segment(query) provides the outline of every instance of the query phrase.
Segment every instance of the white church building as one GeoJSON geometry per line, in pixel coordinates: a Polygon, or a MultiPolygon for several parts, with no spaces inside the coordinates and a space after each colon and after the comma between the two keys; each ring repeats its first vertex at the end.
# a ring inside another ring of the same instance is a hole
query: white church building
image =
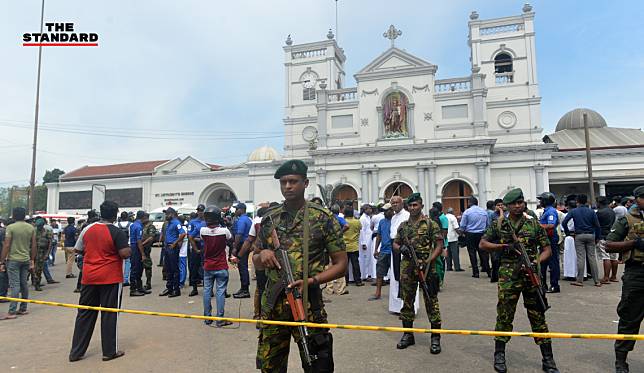
{"type": "Polygon", "coordinates": [[[385,201],[392,196],[420,192],[426,202],[439,201],[459,212],[466,208],[466,198],[471,194],[483,201],[502,197],[509,189],[521,187],[528,202],[534,206],[538,194],[549,190],[561,195],[587,191],[583,114],[587,113],[597,194],[623,194],[644,182],[644,134],[641,130],[613,128],[595,111],[577,108],[563,116],[554,134],[544,135],[535,45],[534,13],[531,6],[525,5],[520,15],[484,20],[475,12],[470,13],[468,42],[471,58],[471,74],[460,77],[441,77],[438,66],[396,46],[396,40],[403,34],[392,25],[383,33],[390,47],[353,75],[355,82],[347,77],[345,52],[338,45],[331,30],[323,41],[297,44],[289,36],[284,47],[285,77],[284,149],[281,153],[267,146],[255,150],[243,165],[232,167],[207,164],[192,157],[102,166],[86,166],[63,175],[59,182],[48,184],[48,212],[84,212],[106,198],[115,200],[126,210],[144,209],[149,210],[168,205],[216,204],[223,207],[238,201],[250,202],[281,201],[279,185],[273,178],[274,171],[285,159],[298,158],[308,162],[310,184],[307,197],[319,196],[323,189],[335,200],[363,203],[385,201]]]}

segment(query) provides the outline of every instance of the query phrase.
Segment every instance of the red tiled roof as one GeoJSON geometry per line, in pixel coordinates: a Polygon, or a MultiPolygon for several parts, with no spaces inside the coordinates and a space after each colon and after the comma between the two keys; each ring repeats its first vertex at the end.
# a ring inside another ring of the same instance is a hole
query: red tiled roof
{"type": "Polygon", "coordinates": [[[95,178],[99,177],[108,178],[116,178],[121,177],[152,174],[155,168],[164,163],[168,162],[168,160],[158,160],[156,161],[152,161],[125,163],[99,166],[85,166],[65,174],[60,177],[61,181],[66,181],[95,178]]]}

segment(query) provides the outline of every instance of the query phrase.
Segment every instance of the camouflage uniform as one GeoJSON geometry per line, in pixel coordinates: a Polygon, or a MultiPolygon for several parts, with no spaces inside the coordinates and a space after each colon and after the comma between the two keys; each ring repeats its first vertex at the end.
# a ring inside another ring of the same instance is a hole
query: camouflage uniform
{"type": "MultiPolygon", "coordinates": [[[[619,317],[618,334],[638,334],[644,317],[644,250],[633,249],[621,254],[625,265],[624,273],[622,279],[622,294],[617,309],[619,317]]],[[[607,241],[618,241],[644,239],[644,213],[636,206],[629,209],[626,216],[621,218],[616,221],[607,237],[607,241]]],[[[624,360],[626,354],[634,349],[635,340],[617,340],[614,347],[616,352],[624,354],[624,360]]]]}
{"type": "Polygon", "coordinates": [[[36,256],[34,275],[33,280],[34,285],[40,285],[45,262],[48,258],[50,250],[50,245],[53,235],[51,231],[44,228],[36,229],[37,258],[36,256]]]}
{"type": "Polygon", "coordinates": [[[146,282],[147,285],[151,285],[152,269],[153,264],[151,258],[151,249],[154,242],[154,238],[156,237],[157,231],[155,227],[152,222],[148,222],[143,228],[142,236],[141,241],[143,242],[152,236],[152,240],[143,248],[146,259],[141,262],[145,271],[147,281],[146,282]]]}
{"type": "MultiPolygon", "coordinates": [[[[422,270],[425,271],[428,265],[437,240],[443,240],[443,238],[438,224],[427,217],[422,216],[415,224],[408,220],[404,222],[399,226],[395,240],[396,244],[410,246],[414,248],[422,270]]],[[[400,265],[400,277],[402,298],[404,303],[400,313],[400,320],[405,321],[412,322],[415,317],[414,302],[419,283],[416,266],[414,266],[410,258],[403,254],[400,265]]],[[[423,296],[426,311],[430,318],[432,325],[440,325],[441,321],[438,299],[436,295],[433,295],[428,299],[423,296]]],[[[431,276],[436,275],[436,266],[430,266],[431,273],[427,275],[427,281],[430,281],[431,276]]]]}
{"type": "MultiPolygon", "coordinates": [[[[516,253],[505,250],[501,253],[499,274],[496,331],[511,331],[517,303],[521,294],[523,294],[524,304],[533,332],[546,333],[548,329],[544,313],[537,310],[537,292],[520,268],[520,257],[516,253]]],[[[523,244],[531,260],[537,260],[543,248],[550,245],[546,232],[541,226],[538,220],[525,213],[517,224],[512,224],[509,218],[500,218],[493,224],[489,226],[483,237],[487,241],[501,244],[514,242],[512,234],[514,228],[517,237],[523,244]]],[[[539,345],[552,342],[549,338],[545,339],[535,338],[535,342],[539,345]]],[[[496,341],[507,343],[511,337],[495,337],[496,341]]]]}
{"type": "MultiPolygon", "coordinates": [[[[302,279],[303,273],[302,252],[304,207],[295,213],[289,212],[282,204],[267,211],[262,220],[258,237],[260,250],[275,250],[271,235],[272,229],[276,230],[282,248],[288,252],[295,280],[302,279]]],[[[339,224],[331,212],[315,203],[307,202],[308,208],[308,217],[310,228],[309,253],[309,278],[324,271],[327,256],[334,253],[346,251],[339,224]]],[[[287,372],[288,358],[291,335],[297,343],[301,337],[296,328],[263,324],[260,329],[257,356],[257,367],[263,372],[287,372]]],[[[276,269],[266,269],[267,282],[261,301],[261,319],[267,320],[294,321],[283,289],[278,285],[282,282],[280,272],[276,269]],[[271,299],[276,301],[270,305],[271,299]]],[[[333,366],[331,353],[332,339],[328,329],[310,328],[312,351],[315,351],[316,346],[328,346],[328,352],[322,349],[318,350],[318,360],[326,359],[332,372],[333,366]]],[[[307,321],[326,324],[327,316],[322,302],[320,286],[309,286],[309,304],[307,321]]]]}

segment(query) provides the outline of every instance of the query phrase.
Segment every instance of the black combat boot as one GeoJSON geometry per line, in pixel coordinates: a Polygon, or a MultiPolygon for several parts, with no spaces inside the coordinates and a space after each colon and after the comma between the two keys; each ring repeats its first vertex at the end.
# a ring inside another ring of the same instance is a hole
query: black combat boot
{"type": "MultiPolygon", "coordinates": [[[[398,350],[399,349],[404,349],[415,344],[415,339],[413,333],[411,333],[405,332],[402,337],[400,341],[397,345],[398,350]]],[[[413,328],[413,321],[403,321],[402,323],[404,328],[413,328]]]]}
{"type": "Polygon", "coordinates": [[[615,365],[615,372],[618,373],[629,373],[629,366],[627,362],[626,363],[628,352],[624,351],[615,351],[616,358],[615,365]]]}
{"type": "Polygon", "coordinates": [[[542,356],[542,368],[544,372],[551,373],[560,373],[556,366],[553,356],[552,347],[551,343],[545,343],[540,345],[542,356]]]}
{"type": "Polygon", "coordinates": [[[148,276],[146,281],[145,290],[151,290],[151,276],[148,276]]]}
{"type": "MultiPolygon", "coordinates": [[[[432,333],[431,336],[430,353],[433,354],[439,354],[441,351],[441,344],[440,346],[441,335],[436,333],[432,333]]],[[[441,324],[431,324],[431,328],[434,329],[441,329],[441,324]]]]}
{"type": "Polygon", "coordinates": [[[193,289],[192,290],[189,294],[189,297],[192,297],[198,295],[197,285],[195,285],[197,284],[193,285],[193,289]]]}
{"type": "Polygon", "coordinates": [[[505,347],[506,343],[501,341],[495,341],[494,364],[494,371],[501,373],[506,373],[507,369],[505,355],[505,347]]]}

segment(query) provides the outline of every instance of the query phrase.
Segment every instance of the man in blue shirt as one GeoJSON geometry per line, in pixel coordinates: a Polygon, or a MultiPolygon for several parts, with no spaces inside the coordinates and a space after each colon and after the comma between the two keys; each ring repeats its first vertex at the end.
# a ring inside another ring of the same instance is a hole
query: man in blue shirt
{"type": "Polygon", "coordinates": [[[75,257],[74,248],[76,244],[78,234],[75,223],[75,217],[67,217],[67,225],[63,231],[64,237],[64,250],[66,261],[66,278],[74,278],[76,277],[72,272],[73,265],[75,257]]]}
{"type": "Polygon", "coordinates": [[[541,264],[541,272],[542,280],[545,286],[547,275],[547,269],[550,268],[550,283],[551,285],[547,292],[552,293],[559,293],[560,291],[559,281],[560,277],[559,252],[557,228],[560,222],[556,208],[554,207],[555,201],[555,195],[549,192],[544,192],[538,197],[544,210],[542,215],[539,221],[542,227],[546,230],[551,246],[552,254],[546,262],[541,264]]]}
{"type": "Polygon", "coordinates": [[[167,279],[166,288],[159,296],[175,297],[180,296],[179,281],[179,252],[184,239],[186,235],[184,228],[178,219],[176,211],[171,207],[165,210],[167,225],[165,233],[165,239],[164,243],[166,251],[164,261],[164,266],[167,279]]]}
{"type": "MultiPolygon", "coordinates": [[[[232,256],[236,257],[243,243],[248,237],[249,232],[252,226],[252,220],[246,214],[246,205],[243,203],[238,203],[235,210],[235,214],[238,218],[233,228],[235,237],[234,247],[232,256]]],[[[242,257],[239,257],[238,269],[240,274],[240,280],[241,286],[239,291],[233,294],[233,297],[238,299],[243,298],[250,298],[249,287],[250,283],[250,279],[248,265],[248,257],[249,253],[245,253],[242,257]]]]}
{"type": "Polygon", "coordinates": [[[578,286],[583,286],[584,271],[587,257],[590,271],[596,287],[600,287],[601,285],[599,277],[596,256],[596,242],[601,238],[601,228],[596,213],[586,205],[588,201],[587,195],[580,193],[577,197],[577,207],[569,212],[563,220],[562,225],[564,231],[567,236],[571,235],[567,225],[570,219],[573,219],[575,232],[574,233],[575,247],[577,263],[577,272],[576,281],[571,283],[571,285],[578,286]]]}
{"type": "Polygon", "coordinates": [[[471,277],[479,278],[479,270],[477,258],[477,252],[481,262],[481,269],[491,277],[491,272],[489,259],[489,255],[485,250],[479,249],[479,244],[488,224],[488,215],[485,210],[478,206],[478,199],[472,196],[467,199],[470,207],[463,213],[460,225],[460,230],[465,233],[465,238],[473,273],[471,277]]]}
{"type": "Polygon", "coordinates": [[[130,259],[131,266],[130,273],[130,296],[143,296],[152,292],[143,288],[142,280],[143,266],[142,261],[143,253],[143,249],[140,245],[143,227],[141,221],[145,212],[139,209],[136,214],[136,220],[129,226],[129,242],[132,253],[130,259]]]}
{"type": "Polygon", "coordinates": [[[204,215],[205,205],[199,204],[196,210],[196,217],[189,222],[188,229],[188,235],[190,243],[190,250],[188,254],[189,276],[189,285],[193,288],[189,295],[190,297],[198,295],[197,287],[203,278],[202,256],[203,254],[203,241],[201,240],[200,231],[202,227],[206,226],[204,215]]]}
{"type": "Polygon", "coordinates": [[[368,300],[372,301],[381,299],[381,291],[384,277],[388,275],[391,263],[392,241],[390,233],[391,227],[391,220],[394,214],[394,211],[390,203],[386,203],[382,208],[384,212],[384,217],[378,224],[377,236],[376,238],[374,256],[377,260],[376,271],[376,294],[368,300]]]}

